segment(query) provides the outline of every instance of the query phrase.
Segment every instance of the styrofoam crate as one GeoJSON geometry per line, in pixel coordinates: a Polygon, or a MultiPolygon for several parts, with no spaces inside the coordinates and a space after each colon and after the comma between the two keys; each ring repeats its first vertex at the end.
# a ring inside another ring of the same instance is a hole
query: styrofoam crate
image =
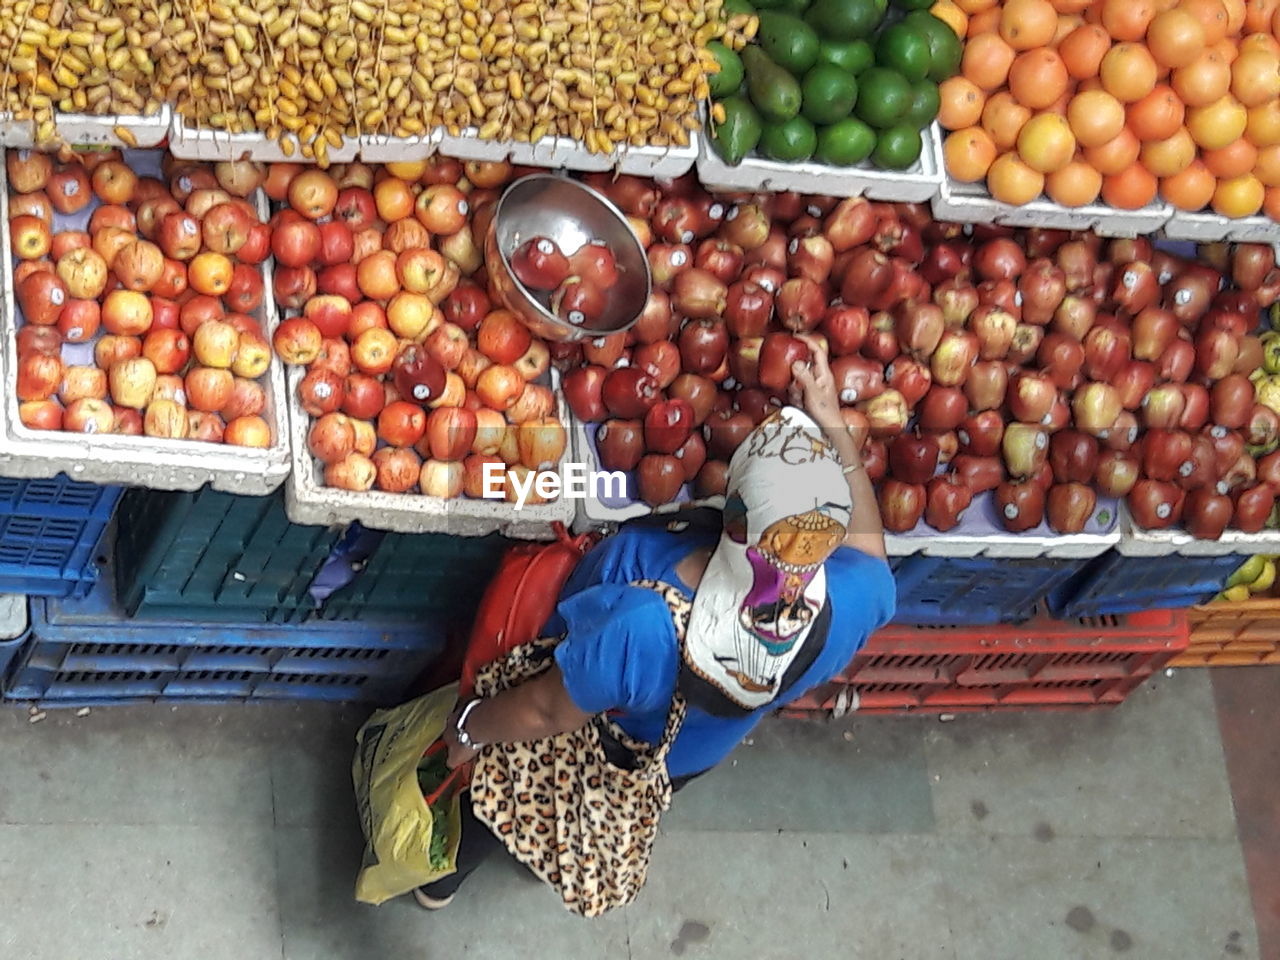
{"type": "Polygon", "coordinates": [[[367,135],[359,138],[359,155],[361,160],[369,163],[406,162],[424,160],[436,153],[443,135],[443,130],[436,130],[415,138],[401,138],[389,136],[367,135]]]}
{"type": "Polygon", "coordinates": [[[1280,242],[1280,224],[1266,216],[1256,216],[1234,219],[1225,217],[1209,211],[1192,213],[1176,210],[1162,231],[1168,239],[1207,242],[1226,240],[1271,243],[1280,242]]]}
{"type": "MultiPolygon", "coordinates": [[[[1107,237],[1135,237],[1154,233],[1166,224],[1174,212],[1174,208],[1159,201],[1137,210],[1119,210],[1103,204],[1094,204],[1073,208],[1065,207],[1043,198],[1018,206],[1003,203],[992,198],[984,185],[961,183],[946,175],[944,165],[940,163],[943,170],[940,188],[933,200],[933,213],[939,221],[996,224],[1018,227],[1041,227],[1074,230],[1091,230],[1107,237]]],[[[939,156],[943,153],[940,128],[935,124],[934,130],[939,156]]]]}
{"type": "MultiPolygon", "coordinates": [[[[165,104],[154,116],[127,115],[56,114],[55,125],[59,136],[74,147],[81,146],[132,147],[136,144],[126,144],[117,134],[117,129],[123,129],[133,136],[138,148],[158,147],[169,134],[171,119],[170,108],[165,104]]],[[[8,119],[7,115],[0,115],[0,145],[8,147],[30,147],[34,145],[34,132],[31,122],[8,119]]]]}
{"type": "Polygon", "coordinates": [[[837,167],[814,162],[790,163],[751,156],[735,166],[725,163],[712,145],[709,136],[701,137],[697,163],[699,178],[706,189],[728,191],[793,191],[842,197],[863,196],[880,201],[925,202],[935,198],[941,186],[943,177],[942,155],[934,124],[922,132],[922,152],[919,160],[912,168],[902,171],[885,171],[868,165],[853,167],[837,167]]]}
{"type": "MultiPolygon", "coordinates": [[[[266,494],[280,486],[290,469],[283,365],[274,358],[264,381],[268,400],[263,415],[272,430],[272,445],[263,449],[185,440],[103,434],[79,434],[29,429],[20,422],[16,387],[18,315],[11,282],[5,282],[0,313],[0,337],[3,341],[4,392],[0,438],[0,473],[12,477],[49,478],[63,472],[75,480],[193,491],[207,483],[228,493],[266,494]]],[[[272,291],[271,261],[262,264],[266,295],[255,315],[269,341],[277,322],[272,291]]],[[[160,151],[126,151],[126,162],[140,174],[156,176],[160,175],[160,151]]],[[[73,217],[55,216],[55,230],[83,229],[97,201],[73,217]]],[[[5,275],[12,278],[12,255],[8,230],[0,238],[0,258],[5,275]]],[[[0,169],[0,221],[8,222],[8,187],[6,171],[0,169]]],[[[259,190],[255,200],[262,220],[269,218],[266,196],[259,190]]],[[[91,356],[91,345],[69,345],[83,349],[91,356]]]]}
{"type": "Polygon", "coordinates": [[[514,164],[590,172],[617,171],[629,175],[669,178],[681,176],[690,170],[698,156],[697,133],[690,133],[690,144],[683,147],[624,147],[612,155],[591,153],[580,141],[560,136],[548,136],[537,142],[481,140],[471,128],[458,136],[443,134],[439,146],[440,153],[464,160],[487,161],[508,161],[514,164]]]}
{"type": "MultiPolygon", "coordinates": [[[[175,112],[168,130],[168,147],[173,156],[183,159],[206,161],[225,161],[250,160],[262,162],[306,162],[297,148],[291,156],[285,154],[278,141],[259,133],[236,134],[208,128],[197,129],[186,125],[184,118],[175,112]]],[[[362,146],[357,139],[345,138],[342,147],[329,149],[327,156],[331,163],[344,163],[356,160],[362,146]]]]}
{"type": "MultiPolygon", "coordinates": [[[[294,523],[326,525],[356,521],[370,528],[409,533],[439,532],[462,536],[482,536],[496,531],[510,537],[522,539],[551,539],[554,535],[550,528],[551,522],[572,523],[575,510],[574,502],[562,497],[548,504],[528,505],[520,509],[503,501],[460,498],[445,500],[413,493],[398,494],[379,491],[353,491],[324,486],[321,480],[322,469],[308,451],[307,438],[312,420],[297,400],[297,388],[305,373],[301,367],[291,367],[288,372],[288,403],[292,459],[292,469],[285,486],[286,513],[294,523]]],[[[556,398],[560,420],[572,437],[575,422],[559,389],[559,372],[552,368],[550,384],[556,398]]],[[[560,466],[571,460],[571,446],[567,445],[560,466]]]]}
{"type": "Polygon", "coordinates": [[[1227,529],[1219,540],[1204,540],[1193,537],[1184,529],[1148,530],[1138,526],[1125,505],[1121,520],[1122,537],[1117,547],[1120,553],[1129,556],[1160,556],[1170,554],[1193,556],[1218,556],[1228,554],[1280,553],[1280,530],[1266,530],[1256,533],[1227,529]]]}

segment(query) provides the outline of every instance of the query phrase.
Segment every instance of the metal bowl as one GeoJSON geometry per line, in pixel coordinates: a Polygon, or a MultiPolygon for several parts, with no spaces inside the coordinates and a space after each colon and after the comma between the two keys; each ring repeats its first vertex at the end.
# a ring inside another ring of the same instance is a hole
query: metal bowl
{"type": "Polygon", "coordinates": [[[555,341],[572,341],[604,336],[626,330],[640,318],[650,294],[652,282],[646,252],[624,215],[603,195],[577,181],[560,176],[539,174],[518,179],[507,187],[498,202],[485,239],[486,262],[490,265],[490,280],[507,308],[519,316],[538,336],[555,341]],[[550,295],[527,289],[513,273],[509,258],[522,243],[534,236],[549,236],[569,257],[591,240],[604,240],[615,256],[619,280],[606,292],[607,302],[603,315],[596,321],[579,326],[557,316],[548,309],[550,295]]]}

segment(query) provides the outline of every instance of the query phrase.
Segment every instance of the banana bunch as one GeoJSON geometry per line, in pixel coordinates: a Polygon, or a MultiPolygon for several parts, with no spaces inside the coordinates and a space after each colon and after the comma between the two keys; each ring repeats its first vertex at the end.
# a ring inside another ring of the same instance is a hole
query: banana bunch
{"type": "Polygon", "coordinates": [[[1226,582],[1224,589],[1214,600],[1225,602],[1238,602],[1269,593],[1275,584],[1277,575],[1277,555],[1260,554],[1249,558],[1236,570],[1226,582]]]}

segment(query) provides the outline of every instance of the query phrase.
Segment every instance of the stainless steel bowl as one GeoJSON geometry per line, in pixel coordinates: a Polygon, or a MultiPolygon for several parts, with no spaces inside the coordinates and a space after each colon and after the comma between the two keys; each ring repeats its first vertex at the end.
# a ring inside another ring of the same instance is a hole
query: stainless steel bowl
{"type": "Polygon", "coordinates": [[[593,338],[624,331],[639,319],[651,291],[651,277],[645,249],[623,214],[605,196],[575,180],[555,175],[537,174],[510,183],[499,200],[484,241],[491,282],[507,308],[513,311],[538,335],[553,341],[569,341],[593,338]],[[591,240],[604,240],[615,256],[619,280],[606,292],[607,304],[601,319],[580,327],[556,316],[548,308],[550,295],[529,290],[516,278],[508,259],[525,240],[537,236],[550,237],[569,256],[591,240]]]}

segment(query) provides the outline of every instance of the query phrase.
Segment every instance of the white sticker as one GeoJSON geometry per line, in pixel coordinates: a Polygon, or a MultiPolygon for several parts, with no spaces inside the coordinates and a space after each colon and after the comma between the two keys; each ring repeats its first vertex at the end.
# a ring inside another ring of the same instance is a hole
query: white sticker
{"type": "Polygon", "coordinates": [[[1178,469],[1178,472],[1181,477],[1185,478],[1191,475],[1194,470],[1194,462],[1189,459],[1181,464],[1178,469]]]}
{"type": "Polygon", "coordinates": [[[83,328],[77,326],[70,329],[66,332],[66,339],[73,342],[77,341],[84,336],[83,328]]]}
{"type": "Polygon", "coordinates": [[[314,392],[317,398],[322,399],[329,399],[333,394],[333,388],[327,381],[321,380],[314,385],[314,392]]]}
{"type": "Polygon", "coordinates": [[[185,406],[187,403],[187,397],[183,388],[178,388],[174,393],[174,400],[180,405],[185,406]]]}
{"type": "Polygon", "coordinates": [[[1160,519],[1166,519],[1172,514],[1172,508],[1170,504],[1162,502],[1163,503],[1158,504],[1155,510],[1156,516],[1160,519]]]}
{"type": "Polygon", "coordinates": [[[420,401],[429,399],[431,396],[431,389],[425,384],[414,384],[411,392],[414,398],[420,401]]]}
{"type": "Polygon", "coordinates": [[[788,245],[788,253],[793,255],[797,252],[799,245],[799,238],[795,236],[788,245]]]}
{"type": "Polygon", "coordinates": [[[723,383],[724,389],[729,390],[736,388],[737,384],[736,378],[731,377],[727,377],[723,383]]]}
{"type": "Polygon", "coordinates": [[[193,190],[193,185],[189,177],[184,174],[178,178],[177,185],[180,192],[189,193],[193,190]]]}
{"type": "Polygon", "coordinates": [[[572,323],[579,326],[585,322],[585,316],[581,310],[571,310],[568,315],[567,319],[572,323]]]}
{"type": "Polygon", "coordinates": [[[670,261],[673,266],[680,267],[685,265],[688,261],[688,255],[686,251],[682,249],[675,249],[671,255],[670,261]]]}
{"type": "Polygon", "coordinates": [[[541,238],[536,245],[536,249],[540,252],[546,254],[552,254],[555,250],[555,246],[552,241],[546,238],[541,238]]]}
{"type": "Polygon", "coordinates": [[[94,434],[98,432],[97,420],[89,419],[85,421],[82,432],[88,434],[94,434]]]}
{"type": "Polygon", "coordinates": [[[1226,495],[1230,488],[1226,481],[1221,480],[1216,483],[1216,490],[1219,495],[1226,495]]]}
{"type": "Polygon", "coordinates": [[[858,391],[853,388],[845,388],[840,393],[840,398],[841,402],[848,404],[856,402],[858,398],[858,391]]]}
{"type": "Polygon", "coordinates": [[[1128,431],[1128,442],[1132,445],[1136,440],[1140,429],[1136,426],[1131,426],[1128,431]]]}
{"type": "Polygon", "coordinates": [[[1009,503],[1004,506],[1003,513],[1006,518],[1011,520],[1017,518],[1019,514],[1019,509],[1014,503],[1009,503]]]}
{"type": "Polygon", "coordinates": [[[466,200],[459,200],[457,206],[457,210],[461,215],[466,216],[469,211],[469,206],[466,200]]]}
{"type": "Polygon", "coordinates": [[[1174,296],[1174,302],[1178,305],[1185,305],[1190,302],[1192,298],[1192,294],[1190,290],[1184,288],[1178,290],[1174,296]]]}
{"type": "Polygon", "coordinates": [[[970,436],[967,430],[962,429],[958,431],[958,438],[961,444],[968,446],[970,443],[970,436]]]}
{"type": "Polygon", "coordinates": [[[193,218],[187,217],[183,219],[182,227],[183,233],[188,236],[196,235],[199,231],[199,227],[193,218]]]}
{"type": "Polygon", "coordinates": [[[1210,430],[1210,436],[1216,439],[1221,439],[1227,435],[1227,428],[1220,425],[1214,425],[1210,430]]]}
{"type": "Polygon", "coordinates": [[[736,205],[729,209],[724,218],[727,221],[733,221],[739,214],[739,207],[736,205]]]}
{"type": "Polygon", "coordinates": [[[1124,272],[1121,279],[1123,286],[1128,289],[1132,289],[1138,281],[1138,276],[1137,271],[1130,269],[1124,272]]]}
{"type": "Polygon", "coordinates": [[[692,230],[685,230],[681,235],[680,242],[684,244],[690,244],[696,236],[692,230]]]}
{"type": "Polygon", "coordinates": [[[60,287],[55,287],[50,292],[49,298],[51,303],[55,305],[62,305],[65,300],[65,291],[60,287]]]}
{"type": "Polygon", "coordinates": [[[1037,432],[1035,442],[1036,449],[1044,449],[1048,443],[1048,439],[1046,434],[1042,432],[1037,432]]]}
{"type": "Polygon", "coordinates": [[[64,195],[68,197],[76,196],[80,191],[80,185],[78,180],[73,178],[64,181],[63,188],[64,195]]]}
{"type": "Polygon", "coordinates": [[[32,153],[29,149],[23,149],[18,151],[17,157],[19,161],[24,163],[30,160],[32,153]]]}
{"type": "Polygon", "coordinates": [[[713,220],[722,220],[725,216],[725,209],[723,204],[716,202],[711,205],[708,209],[708,217],[713,220]]]}

